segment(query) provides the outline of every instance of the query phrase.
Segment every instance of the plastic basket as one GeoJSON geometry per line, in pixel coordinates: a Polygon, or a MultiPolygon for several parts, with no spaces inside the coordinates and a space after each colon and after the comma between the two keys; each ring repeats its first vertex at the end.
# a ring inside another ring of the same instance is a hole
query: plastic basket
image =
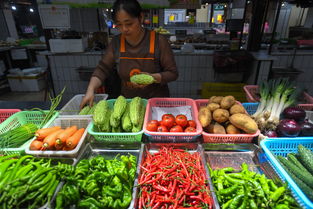
{"type": "Polygon", "coordinates": [[[145,135],[147,136],[149,141],[154,142],[197,142],[199,137],[200,136],[202,132],[202,128],[200,123],[198,120],[198,113],[195,101],[191,99],[185,98],[153,98],[148,100],[148,104],[146,110],[145,118],[144,123],[144,127],[143,127],[145,135]],[[191,133],[187,133],[181,132],[183,133],[165,132],[152,132],[147,130],[146,128],[148,121],[153,120],[152,115],[152,107],[178,107],[181,106],[191,106],[191,114],[192,118],[196,123],[196,132],[191,133]]]}
{"type": "MultiPolygon", "coordinates": [[[[260,133],[259,129],[255,134],[211,134],[204,131],[202,132],[203,138],[204,143],[252,143],[253,138],[258,136],[260,133]]],[[[198,109],[203,106],[205,106],[208,104],[209,100],[207,99],[198,99],[200,100],[196,100],[197,107],[198,109]]]]}
{"type": "Polygon", "coordinates": [[[243,106],[249,115],[253,115],[257,110],[259,103],[242,103],[243,106]]]}
{"type": "MultiPolygon", "coordinates": [[[[79,107],[82,100],[85,95],[83,94],[80,94],[76,95],[65,105],[63,107],[60,111],[60,117],[66,116],[67,117],[76,117],[79,113],[79,107]]],[[[107,94],[95,94],[94,98],[94,102],[98,102],[97,103],[102,100],[106,100],[108,96],[107,94]]],[[[79,117],[87,117],[89,118],[93,116],[91,115],[79,115],[79,117]]]]}
{"type": "MultiPolygon", "coordinates": [[[[2,123],[0,125],[0,134],[4,133],[13,129],[21,126],[28,123],[32,123],[38,126],[40,125],[44,118],[46,113],[50,112],[48,111],[20,111],[11,116],[6,120],[2,123]]],[[[21,147],[17,148],[8,148],[0,149],[0,153],[5,153],[9,154],[18,153],[20,154],[24,152],[27,146],[31,143],[32,139],[30,139],[30,140],[24,143],[21,147]]],[[[47,127],[59,114],[58,112],[55,112],[52,117],[47,123],[43,125],[43,128],[47,127]]]]}
{"type": "Polygon", "coordinates": [[[16,113],[16,112],[20,112],[22,110],[18,109],[0,109],[0,123],[1,123],[11,116],[12,115],[16,113]]]}
{"type": "Polygon", "coordinates": [[[303,208],[313,208],[313,202],[309,199],[307,197],[297,185],[281,165],[277,159],[276,159],[275,155],[286,157],[288,153],[298,153],[297,147],[301,144],[305,147],[313,151],[313,137],[310,138],[300,138],[294,139],[286,138],[272,139],[268,139],[261,141],[260,145],[263,149],[272,166],[279,175],[283,181],[287,181],[290,188],[294,196],[299,203],[303,208]]]}
{"type": "MultiPolygon", "coordinates": [[[[260,99],[257,94],[258,92],[258,88],[260,88],[256,85],[247,85],[243,87],[246,94],[247,101],[251,103],[254,102],[259,102],[260,99]]],[[[306,103],[304,104],[298,104],[297,106],[305,110],[312,111],[313,109],[313,97],[311,97],[308,93],[304,92],[303,93],[303,98],[306,103]]]]}
{"type": "MultiPolygon", "coordinates": [[[[30,154],[31,155],[49,157],[47,156],[66,157],[77,157],[82,146],[86,144],[87,133],[88,127],[89,126],[92,119],[90,118],[82,118],[76,117],[78,118],[58,118],[53,121],[48,127],[59,126],[64,129],[68,127],[76,125],[78,129],[82,128],[86,128],[77,146],[72,150],[65,151],[61,150],[53,150],[39,151],[29,150],[30,146],[27,146],[25,150],[26,154],[30,154]]],[[[32,141],[35,140],[34,138],[32,141]]]]}
{"type": "MultiPolygon", "coordinates": [[[[88,133],[94,137],[96,139],[95,140],[104,142],[109,143],[128,144],[127,143],[141,142],[142,137],[143,133],[143,130],[139,131],[141,132],[131,133],[127,132],[119,133],[114,133],[98,132],[97,133],[96,128],[93,122],[91,122],[91,124],[88,129],[88,133]]],[[[107,100],[110,107],[112,109],[116,100],[117,99],[109,99],[111,100],[107,100]]],[[[147,104],[147,100],[146,99],[142,99],[143,103],[145,106],[145,108],[147,104]]],[[[127,99],[127,102],[130,102],[131,100],[132,99],[127,99]]]]}

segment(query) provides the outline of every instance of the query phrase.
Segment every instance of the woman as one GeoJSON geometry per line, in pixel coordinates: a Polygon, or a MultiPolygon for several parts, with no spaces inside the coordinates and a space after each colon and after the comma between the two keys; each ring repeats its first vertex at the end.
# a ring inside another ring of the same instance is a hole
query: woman
{"type": "Polygon", "coordinates": [[[95,90],[101,86],[106,78],[116,70],[121,80],[121,94],[128,98],[139,96],[143,98],[160,97],[169,97],[169,91],[167,83],[175,80],[179,77],[173,53],[166,38],[152,31],[147,30],[142,27],[143,17],[142,11],[139,3],[135,0],[117,0],[113,5],[113,18],[121,34],[113,38],[101,60],[95,70],[91,78],[86,94],[81,103],[81,108],[87,104],[92,105],[95,90]],[[145,73],[153,76],[155,83],[148,85],[138,85],[130,82],[130,76],[139,72],[145,73]]]}

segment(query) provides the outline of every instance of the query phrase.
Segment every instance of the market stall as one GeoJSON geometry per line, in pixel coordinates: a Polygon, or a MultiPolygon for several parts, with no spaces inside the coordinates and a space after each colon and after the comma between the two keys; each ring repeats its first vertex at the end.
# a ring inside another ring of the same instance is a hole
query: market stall
{"type": "MultiPolygon", "coordinates": [[[[259,143],[260,135],[265,134],[256,119],[251,116],[258,107],[258,103],[240,103],[232,96],[215,96],[205,100],[196,100],[184,98],[154,98],[147,100],[136,97],[128,100],[121,96],[116,99],[107,100],[107,95],[96,95],[93,108],[88,106],[79,111],[79,105],[83,95],[77,95],[67,102],[60,110],[55,110],[61,100],[63,92],[55,98],[51,98],[50,110],[18,111],[12,112],[0,125],[0,144],[1,152],[0,161],[2,170],[0,180],[5,189],[1,189],[1,204],[9,208],[23,207],[34,208],[68,208],[73,206],[77,208],[231,208],[311,208],[313,204],[311,195],[312,185],[312,171],[313,143],[311,133],[303,137],[293,136],[264,139],[259,143]]],[[[311,119],[308,110],[303,118],[311,119]]],[[[288,101],[293,98],[291,93],[286,97],[288,101]]],[[[313,105],[306,101],[306,106],[313,105]]]]}

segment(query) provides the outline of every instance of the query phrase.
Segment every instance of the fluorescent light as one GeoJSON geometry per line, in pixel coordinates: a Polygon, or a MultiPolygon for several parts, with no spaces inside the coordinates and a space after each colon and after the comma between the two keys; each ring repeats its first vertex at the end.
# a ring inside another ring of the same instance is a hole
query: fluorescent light
{"type": "Polygon", "coordinates": [[[12,10],[16,10],[17,9],[16,6],[12,5],[14,6],[11,6],[12,10]]]}
{"type": "Polygon", "coordinates": [[[34,12],[34,9],[32,8],[29,9],[30,12],[34,12]]]}

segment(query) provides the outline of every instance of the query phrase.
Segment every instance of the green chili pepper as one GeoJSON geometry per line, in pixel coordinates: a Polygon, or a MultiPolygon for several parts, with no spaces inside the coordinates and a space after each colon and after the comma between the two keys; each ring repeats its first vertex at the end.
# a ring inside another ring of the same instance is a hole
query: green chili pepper
{"type": "Polygon", "coordinates": [[[240,184],[236,184],[228,188],[220,190],[217,191],[217,194],[222,195],[228,195],[232,194],[238,189],[239,185],[240,184]]]}
{"type": "Polygon", "coordinates": [[[230,209],[237,209],[241,201],[244,197],[244,194],[242,194],[235,196],[235,197],[229,206],[230,209]]]}
{"type": "Polygon", "coordinates": [[[270,195],[270,190],[269,186],[267,182],[267,180],[264,174],[259,178],[259,179],[261,186],[263,190],[266,195],[270,195]]]}
{"type": "Polygon", "coordinates": [[[249,200],[249,204],[251,209],[258,209],[258,208],[254,200],[255,199],[250,198],[249,200]]]}
{"type": "Polygon", "coordinates": [[[226,174],[230,177],[240,179],[245,179],[245,177],[243,173],[229,173],[231,174],[226,174]]]}
{"type": "Polygon", "coordinates": [[[110,196],[103,196],[102,200],[101,201],[102,205],[107,208],[113,207],[114,203],[114,201],[112,197],[110,196]]]}
{"type": "Polygon", "coordinates": [[[280,205],[276,205],[275,209],[288,209],[291,208],[287,205],[283,204],[278,204],[280,205]]]}
{"type": "Polygon", "coordinates": [[[219,177],[217,180],[217,187],[218,191],[223,190],[224,189],[223,185],[223,181],[224,177],[219,177]]]}
{"type": "Polygon", "coordinates": [[[269,179],[268,182],[270,189],[270,191],[276,191],[278,188],[274,182],[272,181],[274,180],[269,179]]]}
{"type": "Polygon", "coordinates": [[[95,199],[91,197],[88,198],[83,200],[81,200],[78,204],[78,208],[94,209],[96,209],[103,208],[100,202],[99,202],[95,199]]]}
{"type": "Polygon", "coordinates": [[[290,203],[296,205],[294,204],[298,204],[297,203],[294,198],[288,195],[284,195],[284,199],[290,203]]]}
{"type": "MultiPolygon", "coordinates": [[[[19,157],[19,154],[10,154],[12,155],[1,156],[0,159],[0,163],[1,163],[7,160],[12,158],[19,157]]],[[[2,167],[2,164],[0,164],[0,167],[2,167]]]]}
{"type": "Polygon", "coordinates": [[[233,199],[228,200],[226,203],[225,202],[222,206],[222,209],[226,209],[229,208],[230,204],[232,203],[233,199]]]}
{"type": "Polygon", "coordinates": [[[277,190],[270,195],[270,199],[274,201],[275,202],[281,197],[286,190],[285,187],[279,187],[277,190]]]}
{"type": "Polygon", "coordinates": [[[0,171],[0,179],[2,179],[4,174],[9,167],[14,163],[19,160],[17,159],[12,159],[8,160],[1,164],[0,171]]]}
{"type": "Polygon", "coordinates": [[[245,184],[245,181],[243,180],[236,179],[232,178],[229,176],[227,175],[229,174],[225,174],[224,177],[227,181],[233,184],[243,184],[241,185],[245,184]]]}
{"type": "Polygon", "coordinates": [[[106,161],[106,167],[110,175],[113,175],[111,176],[115,175],[115,170],[113,168],[112,164],[110,160],[106,160],[105,163],[106,161]]]}

